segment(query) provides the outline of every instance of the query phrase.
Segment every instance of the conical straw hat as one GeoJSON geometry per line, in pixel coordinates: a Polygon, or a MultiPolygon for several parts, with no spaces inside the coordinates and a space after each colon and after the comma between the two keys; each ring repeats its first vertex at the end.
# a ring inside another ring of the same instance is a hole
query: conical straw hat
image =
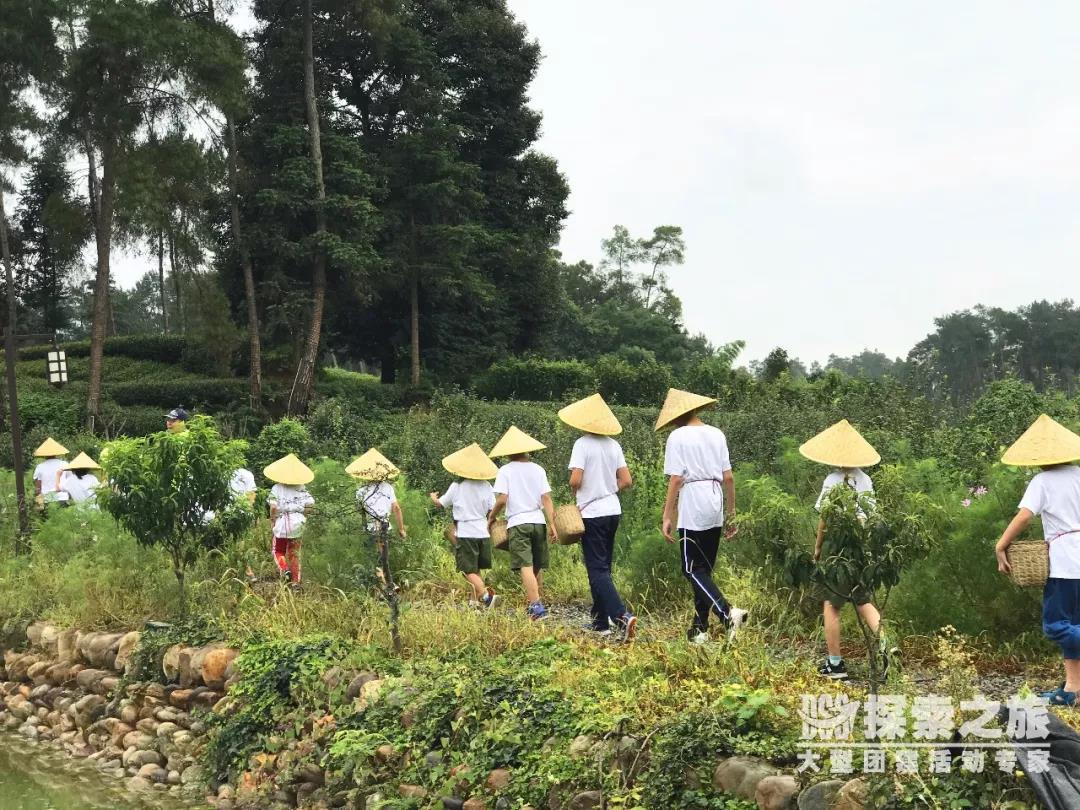
{"type": "Polygon", "coordinates": [[[1046,414],[1042,414],[1014,444],[1007,449],[1002,458],[1003,463],[1016,466],[1046,466],[1080,460],[1080,436],[1064,427],[1046,414]]]}
{"type": "Polygon", "coordinates": [[[34,457],[53,457],[66,455],[69,451],[54,439],[49,436],[34,452],[34,457]]]}
{"type": "Polygon", "coordinates": [[[659,431],[679,417],[690,412],[715,403],[715,399],[674,388],[669,388],[664,404],[653,429],[659,431]]]}
{"type": "Polygon", "coordinates": [[[534,439],[515,426],[511,426],[488,454],[490,458],[495,458],[532,452],[546,449],[545,445],[534,439]]]}
{"type": "Polygon", "coordinates": [[[295,455],[291,453],[264,468],[263,473],[266,478],[277,483],[294,486],[307,484],[314,479],[314,472],[308,467],[295,455]]]}
{"type": "Polygon", "coordinates": [[[872,466],[880,462],[880,455],[845,418],[823,431],[800,446],[799,451],[805,457],[816,462],[836,467],[851,468],[872,466]]]}
{"type": "Polygon", "coordinates": [[[389,480],[397,477],[400,473],[399,469],[375,448],[371,448],[346,467],[346,472],[358,479],[367,481],[382,480],[389,480]]]}
{"type": "Polygon", "coordinates": [[[622,428],[616,417],[601,395],[597,393],[564,407],[558,413],[559,418],[568,425],[584,432],[605,436],[614,436],[622,432],[622,428]]]}
{"type": "Polygon", "coordinates": [[[442,460],[444,468],[453,475],[471,480],[487,480],[494,479],[498,472],[498,468],[483,451],[479,444],[474,443],[449,455],[442,460]]]}
{"type": "Polygon", "coordinates": [[[79,454],[63,468],[67,470],[84,470],[101,469],[99,464],[83,452],[79,454]]]}

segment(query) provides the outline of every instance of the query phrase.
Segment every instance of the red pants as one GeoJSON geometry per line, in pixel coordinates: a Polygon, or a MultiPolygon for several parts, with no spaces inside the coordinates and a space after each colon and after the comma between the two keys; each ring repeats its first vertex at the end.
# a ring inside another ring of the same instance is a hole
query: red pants
{"type": "Polygon", "coordinates": [[[300,582],[301,569],[300,556],[301,540],[297,538],[280,538],[274,537],[272,545],[272,554],[280,572],[289,570],[292,582],[296,583],[300,582]]]}

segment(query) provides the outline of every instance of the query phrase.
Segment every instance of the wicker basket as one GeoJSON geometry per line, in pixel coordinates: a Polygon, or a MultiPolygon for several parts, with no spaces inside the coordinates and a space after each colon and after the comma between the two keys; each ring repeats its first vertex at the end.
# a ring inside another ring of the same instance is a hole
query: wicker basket
{"type": "Polygon", "coordinates": [[[505,520],[496,520],[491,529],[491,538],[493,546],[496,550],[509,551],[507,521],[505,520]]]}
{"type": "Polygon", "coordinates": [[[1041,587],[1045,585],[1049,574],[1049,566],[1048,545],[1043,541],[1022,541],[1011,544],[1006,552],[1010,567],[1010,577],[1019,587],[1041,587]]]}
{"type": "Polygon", "coordinates": [[[554,521],[556,533],[556,542],[561,545],[570,545],[580,541],[585,529],[581,513],[577,505],[569,504],[556,508],[554,514],[554,521]]]}

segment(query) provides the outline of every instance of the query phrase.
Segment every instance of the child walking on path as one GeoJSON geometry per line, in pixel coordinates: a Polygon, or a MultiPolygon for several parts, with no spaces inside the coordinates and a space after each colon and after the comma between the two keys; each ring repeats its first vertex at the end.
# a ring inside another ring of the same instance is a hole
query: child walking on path
{"type": "Polygon", "coordinates": [[[58,491],[58,476],[64,470],[66,462],[63,457],[67,455],[69,451],[49,436],[34,452],[34,456],[43,459],[34,469],[33,476],[35,491],[35,501],[39,509],[44,508],[44,504],[51,501],[66,499],[67,495],[58,491]]]}
{"type": "Polygon", "coordinates": [[[690,641],[700,644],[708,643],[710,614],[715,613],[727,629],[729,641],[733,641],[749,614],[746,610],[729,605],[712,579],[721,533],[729,540],[735,536],[737,529],[731,522],[735,514],[735,490],[726,438],[722,431],[703,422],[698,415],[700,410],[715,403],[714,399],[671,388],[655,425],[656,432],[674,425],[666,443],[664,471],[669,478],[661,531],[668,542],[679,542],[683,573],[693,589],[695,617],[687,635],[690,641]]]}
{"type": "Polygon", "coordinates": [[[494,487],[496,500],[488,519],[489,533],[499,515],[505,508],[507,516],[508,540],[512,570],[519,571],[527,597],[529,617],[534,620],[546,618],[547,611],[541,600],[542,572],[549,564],[548,540],[555,541],[554,511],[547,474],[541,466],[530,460],[529,453],[546,449],[544,445],[526,434],[515,426],[511,426],[489,454],[490,458],[509,457],[510,461],[498,470],[494,487]]]}
{"type": "Polygon", "coordinates": [[[383,534],[387,534],[392,519],[396,526],[399,537],[406,538],[406,531],[402,511],[391,482],[400,474],[400,470],[376,449],[372,448],[347,466],[346,471],[355,478],[364,483],[356,490],[356,499],[358,507],[365,517],[367,531],[377,538],[383,534]]]}
{"type": "Polygon", "coordinates": [[[457,569],[472,586],[473,594],[470,605],[491,609],[497,603],[498,597],[494,590],[485,584],[480,571],[492,568],[492,547],[487,517],[495,503],[495,493],[489,481],[497,476],[498,468],[487,456],[479,445],[474,443],[449,455],[442,460],[443,468],[461,480],[453,482],[441,497],[436,491],[428,495],[437,506],[451,509],[454,523],[454,550],[457,569]]]}
{"type": "Polygon", "coordinates": [[[1035,516],[1041,516],[1049,557],[1049,574],[1043,593],[1043,629],[1046,636],[1061,648],[1064,661],[1065,681],[1063,685],[1040,695],[1052,706],[1075,706],[1080,688],[1080,468],[1074,462],[1080,460],[1080,437],[1044,414],[1003,454],[1002,462],[1013,466],[1037,466],[1042,470],[1032,478],[1019,505],[1018,511],[995,547],[999,571],[1009,574],[1008,548],[1027,528],[1035,516]]]}
{"type": "Polygon", "coordinates": [[[100,465],[85,453],[80,453],[77,457],[63,467],[63,471],[57,475],[57,491],[65,493],[73,504],[86,504],[92,508],[98,508],[95,501],[96,491],[100,484],[99,478],[90,471],[101,469],[100,465]]]}
{"type": "Polygon", "coordinates": [[[632,478],[621,447],[613,437],[622,432],[622,426],[599,393],[560,409],[558,416],[563,422],[583,432],[574,444],[569,462],[570,488],[574,492],[585,530],[581,540],[582,552],[593,600],[591,630],[608,636],[614,627],[625,641],[631,640],[636,633],[637,618],[627,610],[614,585],[612,578],[612,563],[616,536],[621,516],[621,505],[617,494],[632,485],[632,478]]]}
{"type": "MultiPolygon", "coordinates": [[[[834,468],[825,479],[815,507],[820,512],[829,492],[836,486],[847,486],[864,497],[860,503],[859,519],[866,519],[861,506],[872,506],[873,482],[861,468],[880,463],[880,455],[847,420],[842,420],[804,443],[799,449],[802,455],[811,460],[834,468]]],[[[861,618],[875,635],[880,631],[880,614],[872,602],[872,595],[853,589],[847,592],[841,587],[838,592],[825,594],[823,605],[823,620],[827,651],[827,657],[818,670],[823,677],[835,680],[847,680],[848,674],[841,653],[841,611],[846,603],[851,602],[861,618]]],[[[821,556],[826,538],[826,525],[823,519],[819,519],[813,560],[817,562],[821,556]]],[[[883,660],[883,679],[887,676],[892,650],[887,650],[883,660]]],[[[887,646],[882,636],[883,649],[887,646]]]]}
{"type": "Polygon", "coordinates": [[[314,479],[314,472],[291,453],[266,467],[264,471],[265,478],[275,482],[268,497],[273,534],[272,554],[281,576],[295,587],[299,586],[301,579],[301,539],[306,521],[306,513],[316,502],[304,486],[314,479]]]}

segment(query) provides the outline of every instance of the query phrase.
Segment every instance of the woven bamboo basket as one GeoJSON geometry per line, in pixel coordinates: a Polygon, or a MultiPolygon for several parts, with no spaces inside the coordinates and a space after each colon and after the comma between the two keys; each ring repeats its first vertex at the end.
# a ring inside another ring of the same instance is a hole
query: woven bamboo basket
{"type": "Polygon", "coordinates": [[[556,508],[554,514],[554,521],[556,533],[556,542],[561,545],[570,545],[580,541],[585,529],[581,513],[578,507],[572,504],[568,504],[556,508]]]}
{"type": "Polygon", "coordinates": [[[1043,541],[1020,541],[1010,545],[1006,553],[1011,568],[1010,577],[1019,587],[1041,587],[1045,585],[1049,574],[1049,560],[1047,544],[1043,541]]]}
{"type": "Polygon", "coordinates": [[[491,538],[493,546],[496,550],[509,551],[507,521],[505,520],[497,520],[493,525],[491,531],[491,538]]]}
{"type": "Polygon", "coordinates": [[[457,538],[456,533],[456,527],[454,523],[450,523],[444,528],[443,535],[445,540],[452,545],[456,543],[457,538]]]}

